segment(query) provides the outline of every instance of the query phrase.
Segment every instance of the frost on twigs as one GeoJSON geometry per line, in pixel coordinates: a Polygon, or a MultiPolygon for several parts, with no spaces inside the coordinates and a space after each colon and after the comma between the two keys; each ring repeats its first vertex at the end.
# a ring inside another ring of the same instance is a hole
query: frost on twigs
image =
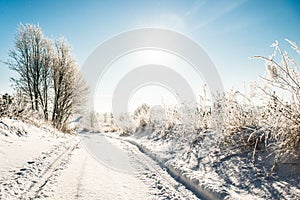
{"type": "MultiPolygon", "coordinates": [[[[300,148],[300,76],[297,64],[294,60],[290,58],[287,52],[282,51],[277,41],[271,46],[274,47],[274,52],[272,56],[268,58],[263,56],[256,56],[254,57],[264,60],[266,64],[268,75],[261,77],[264,81],[264,85],[258,87],[264,95],[266,100],[263,110],[261,124],[266,128],[270,129],[272,138],[276,141],[276,147],[280,150],[292,149],[296,150],[300,148]]],[[[289,40],[285,40],[290,43],[292,48],[299,54],[300,52],[297,44],[289,40]]]]}

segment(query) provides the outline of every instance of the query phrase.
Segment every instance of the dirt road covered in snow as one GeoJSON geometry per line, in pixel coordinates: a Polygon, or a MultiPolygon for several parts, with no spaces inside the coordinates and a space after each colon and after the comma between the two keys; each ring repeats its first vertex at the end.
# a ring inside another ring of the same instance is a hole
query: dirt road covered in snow
{"type": "Polygon", "coordinates": [[[117,139],[106,137],[102,134],[86,134],[81,138],[85,142],[79,144],[68,159],[65,169],[57,171],[53,178],[50,178],[50,183],[46,185],[40,193],[40,196],[46,196],[57,199],[198,199],[195,195],[173,179],[167,172],[162,169],[153,161],[145,155],[140,152],[135,146],[117,139]],[[95,155],[95,149],[98,150],[95,155]]]}
{"type": "Polygon", "coordinates": [[[75,136],[58,135],[48,130],[41,130],[34,127],[29,127],[25,124],[16,124],[16,127],[25,126],[22,135],[16,135],[10,131],[10,126],[2,127],[0,150],[1,154],[0,185],[0,199],[198,199],[192,192],[176,181],[164,170],[156,163],[138,150],[138,148],[131,144],[116,138],[107,137],[102,134],[90,134],[86,133],[83,137],[75,136]]]}

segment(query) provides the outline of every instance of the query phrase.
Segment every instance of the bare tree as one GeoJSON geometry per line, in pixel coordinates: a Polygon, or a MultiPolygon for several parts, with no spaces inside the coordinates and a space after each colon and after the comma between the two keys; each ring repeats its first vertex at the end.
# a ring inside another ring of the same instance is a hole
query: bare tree
{"type": "Polygon", "coordinates": [[[31,104],[31,108],[34,110],[39,111],[39,106],[41,105],[44,115],[45,119],[49,118],[48,117],[48,90],[50,82],[49,77],[50,68],[51,64],[51,44],[48,39],[44,36],[40,27],[35,25],[27,24],[25,25],[21,24],[16,37],[15,42],[15,48],[9,52],[10,59],[12,60],[7,63],[12,70],[16,71],[20,76],[16,79],[12,78],[17,88],[23,91],[23,92],[30,100],[31,104]]]}
{"type": "Polygon", "coordinates": [[[24,25],[21,24],[15,40],[15,47],[9,53],[11,60],[7,62],[11,69],[15,71],[19,76],[16,78],[12,78],[15,84],[16,91],[25,96],[24,102],[30,101],[31,109],[37,111],[42,111],[45,119],[48,120],[49,114],[54,126],[59,129],[63,129],[71,115],[82,110],[87,91],[87,86],[80,73],[75,59],[72,57],[70,47],[64,39],[61,39],[54,42],[48,39],[44,36],[40,27],[35,25],[28,24],[24,25]]]}
{"type": "Polygon", "coordinates": [[[44,40],[43,47],[44,47],[42,52],[41,53],[41,79],[39,85],[40,86],[38,90],[39,92],[39,97],[41,105],[43,109],[43,113],[46,120],[48,120],[49,110],[49,103],[51,95],[52,82],[51,75],[51,69],[53,65],[53,50],[52,43],[48,40],[44,40]]]}
{"type": "Polygon", "coordinates": [[[78,70],[77,64],[75,60],[72,56],[70,47],[64,39],[60,39],[55,42],[55,53],[54,64],[52,68],[52,74],[54,93],[54,99],[52,117],[53,125],[59,129],[63,129],[71,115],[78,111],[82,108],[82,104],[85,99],[84,98],[87,91],[87,87],[83,79],[78,70]]]}

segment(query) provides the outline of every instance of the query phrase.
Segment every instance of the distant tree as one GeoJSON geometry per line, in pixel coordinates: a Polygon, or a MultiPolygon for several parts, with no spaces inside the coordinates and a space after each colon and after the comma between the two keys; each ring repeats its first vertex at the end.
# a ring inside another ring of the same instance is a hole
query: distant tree
{"type": "Polygon", "coordinates": [[[0,96],[0,116],[4,116],[8,115],[9,111],[9,107],[12,103],[13,101],[13,97],[7,93],[3,94],[5,95],[0,96]]]}
{"type": "Polygon", "coordinates": [[[94,111],[89,111],[91,112],[88,112],[86,117],[88,121],[88,122],[87,126],[89,130],[95,132],[99,132],[100,128],[100,117],[99,113],[98,113],[94,111]]]}
{"type": "Polygon", "coordinates": [[[3,96],[2,94],[3,103],[6,105],[8,105],[12,103],[13,99],[13,97],[7,93],[6,92],[3,96]]]}
{"type": "Polygon", "coordinates": [[[107,123],[107,113],[104,113],[103,116],[103,122],[104,124],[107,123]]]}
{"type": "Polygon", "coordinates": [[[150,107],[146,104],[143,104],[139,106],[134,112],[133,119],[137,121],[139,124],[139,125],[143,127],[147,125],[149,122],[150,107]]]}

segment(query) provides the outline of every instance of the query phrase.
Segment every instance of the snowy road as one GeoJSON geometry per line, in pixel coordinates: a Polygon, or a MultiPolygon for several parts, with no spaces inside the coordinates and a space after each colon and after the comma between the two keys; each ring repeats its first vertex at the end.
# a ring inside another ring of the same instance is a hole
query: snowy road
{"type": "Polygon", "coordinates": [[[49,199],[197,199],[197,197],[171,177],[154,162],[149,158],[143,154],[134,146],[126,142],[116,139],[106,137],[102,134],[85,134],[83,138],[84,144],[89,147],[83,149],[82,145],[75,149],[65,167],[65,169],[58,171],[40,193],[40,196],[49,196],[49,199]],[[92,149],[93,153],[88,153],[92,149]]]}
{"type": "Polygon", "coordinates": [[[274,176],[266,178],[259,165],[255,166],[249,166],[247,157],[229,155],[221,158],[215,157],[215,162],[202,159],[201,171],[193,171],[182,164],[181,153],[174,151],[174,143],[164,143],[147,140],[139,143],[133,138],[118,137],[118,134],[85,133],[80,136],[65,134],[45,125],[37,127],[17,120],[5,118],[0,121],[0,200],[29,199],[100,199],[187,199],[197,199],[197,197],[181,183],[192,189],[196,193],[210,199],[222,199],[226,196],[230,199],[267,199],[299,199],[299,184],[298,177],[286,179],[274,176]],[[174,179],[152,159],[148,155],[157,161],[180,180],[181,184],[174,179]],[[167,162],[162,158],[171,157],[167,162]],[[238,186],[246,187],[243,190],[238,186]],[[172,158],[175,154],[177,157],[172,158]]]}
{"type": "Polygon", "coordinates": [[[144,199],[198,199],[194,194],[172,178],[171,176],[156,163],[147,156],[139,151],[137,147],[131,144],[117,138],[106,137],[104,134],[85,134],[81,137],[76,136],[64,138],[55,139],[45,133],[41,134],[37,130],[25,138],[21,140],[12,139],[9,143],[3,143],[1,148],[6,149],[9,147],[14,147],[14,151],[6,151],[7,162],[2,163],[0,185],[0,199],[100,199],[144,199]],[[40,147],[36,149],[34,154],[30,153],[36,144],[46,141],[50,144],[46,148],[40,147]],[[14,162],[10,159],[14,154],[17,158],[17,155],[21,150],[23,157],[14,162]]]}

